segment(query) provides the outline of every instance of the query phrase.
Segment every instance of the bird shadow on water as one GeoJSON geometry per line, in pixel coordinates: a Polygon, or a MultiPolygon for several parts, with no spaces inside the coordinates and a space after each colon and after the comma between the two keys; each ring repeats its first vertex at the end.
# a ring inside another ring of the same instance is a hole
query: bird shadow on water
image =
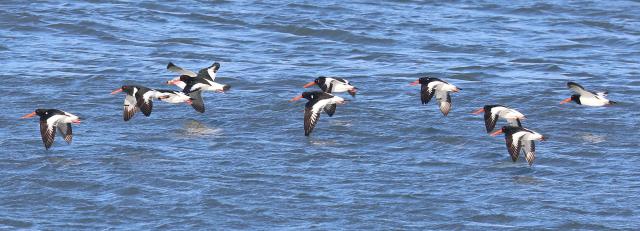
{"type": "Polygon", "coordinates": [[[545,179],[535,176],[537,171],[535,164],[532,166],[522,165],[521,160],[514,163],[510,160],[500,162],[493,165],[492,168],[494,168],[500,172],[500,174],[508,174],[511,180],[516,184],[532,185],[536,185],[545,184],[545,179]]]}
{"type": "Polygon", "coordinates": [[[82,164],[82,163],[73,159],[72,159],[61,157],[47,155],[42,157],[42,160],[39,162],[42,163],[42,168],[56,169],[72,167],[73,166],[82,164]]]}
{"type": "Polygon", "coordinates": [[[584,142],[595,144],[601,143],[606,141],[606,137],[605,135],[601,135],[590,133],[580,133],[579,136],[584,142]]]}
{"type": "MultiPolygon", "coordinates": [[[[532,175],[514,175],[512,178],[513,182],[517,184],[535,185],[539,185],[544,183],[544,180],[541,178],[535,177],[532,175]]],[[[531,172],[536,172],[532,170],[531,172]]]]}
{"type": "Polygon", "coordinates": [[[218,136],[223,134],[223,129],[219,128],[213,128],[199,121],[193,119],[189,119],[191,120],[187,120],[184,124],[184,127],[179,132],[181,136],[190,137],[215,136],[218,136]]]}
{"type": "Polygon", "coordinates": [[[324,146],[328,147],[336,145],[338,143],[334,140],[328,139],[318,139],[314,137],[309,137],[307,141],[310,145],[317,146],[324,146]]]}

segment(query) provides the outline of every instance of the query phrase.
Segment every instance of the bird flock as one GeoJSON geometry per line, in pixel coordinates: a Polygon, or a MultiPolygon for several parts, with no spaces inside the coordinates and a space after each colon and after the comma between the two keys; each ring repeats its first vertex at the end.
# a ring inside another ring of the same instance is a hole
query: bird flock
{"type": "MultiPolygon", "coordinates": [[[[205,107],[201,92],[208,91],[223,93],[230,89],[230,85],[214,82],[221,63],[215,62],[210,66],[200,69],[197,73],[180,67],[170,62],[167,66],[167,70],[180,75],[166,82],[169,85],[174,85],[181,90],[154,89],[137,85],[124,85],[110,93],[114,95],[123,92],[125,96],[123,106],[123,121],[130,121],[139,110],[147,117],[151,115],[154,100],[175,104],[185,103],[192,106],[194,110],[200,113],[205,113],[205,107]]],[[[522,126],[522,120],[526,119],[525,115],[515,109],[498,104],[485,106],[472,112],[477,115],[484,114],[484,120],[487,133],[493,136],[504,134],[506,146],[513,162],[517,161],[522,151],[530,167],[535,159],[535,140],[544,141],[545,137],[539,133],[522,126]],[[498,130],[494,130],[499,119],[506,120],[507,124],[498,130]]],[[[304,135],[309,137],[323,112],[332,117],[335,113],[337,105],[345,104],[346,100],[334,94],[346,92],[354,98],[359,89],[343,78],[320,76],[302,87],[307,88],[317,85],[320,91],[306,91],[290,100],[290,102],[298,101],[303,98],[307,100],[304,112],[304,135]]],[[[33,112],[20,118],[30,118],[39,116],[41,137],[47,150],[52,146],[57,129],[66,142],[70,144],[73,136],[71,124],[81,124],[79,116],[57,109],[37,109],[33,112]]],[[[422,77],[409,84],[413,86],[421,84],[420,97],[422,104],[428,104],[435,95],[439,108],[444,116],[448,115],[452,107],[451,93],[458,93],[461,89],[456,86],[438,78],[428,77],[422,77]]],[[[576,93],[561,101],[560,104],[574,102],[580,105],[598,107],[616,104],[616,102],[606,99],[607,92],[595,92],[589,91],[575,82],[568,82],[567,87],[576,93]]]]}

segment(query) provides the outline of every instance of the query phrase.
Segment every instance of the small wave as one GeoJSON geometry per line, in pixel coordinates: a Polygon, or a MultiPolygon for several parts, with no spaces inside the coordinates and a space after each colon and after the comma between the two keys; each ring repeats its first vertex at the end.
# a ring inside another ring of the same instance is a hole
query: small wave
{"type": "Polygon", "coordinates": [[[604,36],[596,36],[592,37],[587,37],[573,38],[568,40],[584,44],[595,45],[601,45],[627,48],[629,46],[633,46],[633,44],[637,41],[633,41],[625,38],[618,37],[604,36]]]}
{"type": "Polygon", "coordinates": [[[312,28],[289,25],[264,24],[257,27],[268,30],[272,30],[284,33],[287,33],[299,36],[308,36],[321,38],[329,40],[349,43],[360,44],[383,45],[391,45],[395,43],[395,40],[391,39],[381,38],[376,38],[363,35],[356,35],[349,31],[337,29],[316,29],[312,28]]]}
{"type": "Polygon", "coordinates": [[[199,21],[204,22],[206,22],[207,25],[211,25],[211,23],[216,23],[220,25],[229,25],[242,26],[246,26],[250,25],[247,22],[240,20],[227,17],[223,17],[208,15],[197,13],[190,13],[188,16],[189,20],[199,19],[199,21]]]}
{"type": "Polygon", "coordinates": [[[8,226],[16,228],[28,228],[33,226],[33,223],[26,221],[17,220],[9,218],[0,218],[0,224],[4,226],[8,226]]]}
{"type": "Polygon", "coordinates": [[[558,6],[546,3],[538,3],[528,6],[516,8],[510,12],[514,14],[525,15],[538,15],[543,14],[557,10],[558,6]]]}
{"type": "Polygon", "coordinates": [[[51,24],[46,27],[50,28],[55,29],[66,33],[79,35],[83,36],[94,37],[101,39],[105,41],[120,41],[120,39],[107,31],[117,31],[121,29],[111,27],[104,24],[86,21],[82,21],[78,24],[64,23],[59,23],[51,24]]]}

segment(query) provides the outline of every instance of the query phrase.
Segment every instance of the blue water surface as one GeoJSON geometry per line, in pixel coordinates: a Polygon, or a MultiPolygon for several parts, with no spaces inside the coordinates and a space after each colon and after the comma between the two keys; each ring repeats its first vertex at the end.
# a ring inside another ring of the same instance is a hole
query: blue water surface
{"type": "Polygon", "coordinates": [[[474,230],[551,229],[637,229],[640,225],[640,163],[638,139],[640,88],[640,3],[636,1],[191,1],[6,1],[0,2],[0,84],[4,105],[0,120],[0,228],[118,230],[176,229],[381,230],[470,229],[474,230]],[[129,123],[122,120],[123,95],[108,94],[125,83],[172,89],[164,83],[177,75],[164,69],[169,61],[195,71],[216,61],[222,64],[216,81],[233,86],[227,94],[205,93],[207,111],[201,115],[187,106],[157,102],[150,118],[138,113],[129,123]],[[529,117],[522,124],[550,138],[537,144],[537,159],[531,168],[522,158],[514,164],[508,155],[503,138],[487,136],[482,117],[470,113],[486,104],[504,104],[518,109],[529,117]],[[360,89],[358,96],[339,106],[334,117],[322,116],[310,138],[303,135],[303,102],[287,102],[307,89],[301,86],[321,75],[345,77],[360,89]],[[59,136],[50,151],[43,148],[37,119],[17,119],[37,108],[58,108],[81,116],[84,123],[73,126],[74,142],[68,146],[59,136]],[[425,75],[441,78],[463,89],[452,96],[453,108],[448,117],[442,116],[434,102],[421,106],[418,88],[407,84],[425,75]],[[572,94],[566,87],[566,81],[575,81],[592,90],[609,90],[609,98],[620,103],[612,107],[592,108],[559,102],[572,94]]]}

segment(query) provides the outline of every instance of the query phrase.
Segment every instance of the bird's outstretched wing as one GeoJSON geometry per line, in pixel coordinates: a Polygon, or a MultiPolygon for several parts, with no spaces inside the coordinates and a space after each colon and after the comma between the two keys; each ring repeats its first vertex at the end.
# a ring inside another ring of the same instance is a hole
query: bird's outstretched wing
{"type": "Polygon", "coordinates": [[[527,161],[530,166],[532,165],[535,159],[535,144],[533,140],[524,140],[522,141],[524,146],[525,157],[527,161]]]}
{"type": "Polygon", "coordinates": [[[202,96],[202,91],[200,90],[189,93],[188,95],[191,99],[191,106],[198,112],[203,113],[205,112],[205,108],[204,103],[202,96]]]}
{"type": "Polygon", "coordinates": [[[52,145],[55,137],[56,130],[55,126],[51,125],[51,126],[46,122],[48,121],[41,120],[40,123],[40,130],[42,139],[46,149],[48,150],[52,145]]]}
{"type": "Polygon", "coordinates": [[[444,116],[447,116],[451,108],[451,97],[449,93],[450,92],[439,90],[437,91],[436,92],[436,97],[439,103],[439,106],[441,111],[444,116]]]}
{"type": "Polygon", "coordinates": [[[582,96],[588,97],[592,97],[595,96],[595,93],[585,90],[582,86],[574,82],[568,82],[567,84],[568,88],[582,96]]]}
{"type": "Polygon", "coordinates": [[[330,116],[328,117],[332,117],[332,116],[335,112],[337,104],[329,104],[324,107],[324,111],[330,116]]]}
{"type": "Polygon", "coordinates": [[[177,73],[181,74],[182,75],[186,75],[192,77],[196,77],[197,75],[195,72],[188,70],[182,68],[170,62],[167,66],[167,70],[177,73]]]}
{"type": "Polygon", "coordinates": [[[72,141],[72,131],[71,124],[69,123],[58,123],[56,126],[63,137],[63,138],[69,145],[72,141]]]}
{"type": "Polygon", "coordinates": [[[304,120],[304,126],[305,136],[309,136],[312,131],[316,125],[320,115],[319,111],[313,109],[313,107],[305,107],[304,120]]]}

